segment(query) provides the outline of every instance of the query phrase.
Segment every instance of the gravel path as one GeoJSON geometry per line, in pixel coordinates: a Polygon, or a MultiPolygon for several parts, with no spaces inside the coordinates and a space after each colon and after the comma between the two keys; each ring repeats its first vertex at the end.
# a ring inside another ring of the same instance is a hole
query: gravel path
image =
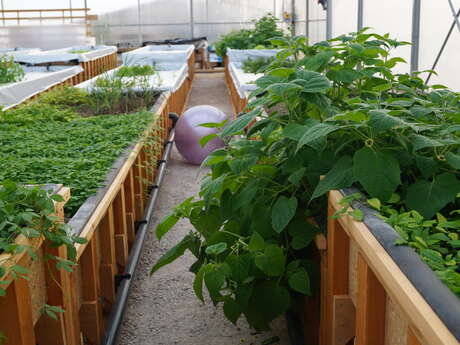
{"type": "MultiPolygon", "coordinates": [[[[237,328],[224,318],[221,306],[215,308],[209,300],[204,304],[197,300],[192,289],[193,274],[188,272],[189,267],[195,260],[190,253],[158,271],[154,276],[150,277],[148,271],[158,258],[181,239],[192,227],[187,221],[180,221],[159,243],[154,235],[154,228],[159,220],[169,212],[171,208],[198,191],[200,178],[205,172],[200,173],[198,167],[187,164],[174,149],[154,214],[152,228],[147,238],[126,310],[118,344],[123,345],[224,345],[248,344],[260,345],[262,341],[275,335],[281,338],[279,345],[288,345],[288,340],[284,317],[276,322],[272,333],[257,334],[249,328],[244,319],[240,320],[237,328]]],[[[197,74],[193,86],[188,106],[204,104],[217,106],[229,115],[232,110],[223,74],[197,74]]]]}

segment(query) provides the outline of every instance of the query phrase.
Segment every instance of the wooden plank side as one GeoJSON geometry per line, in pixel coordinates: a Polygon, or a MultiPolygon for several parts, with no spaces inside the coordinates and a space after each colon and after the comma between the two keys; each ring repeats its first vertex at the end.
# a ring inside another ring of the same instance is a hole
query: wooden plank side
{"type": "MultiPolygon", "coordinates": [[[[351,217],[347,216],[342,216],[338,220],[347,231],[349,235],[357,244],[364,259],[384,288],[389,297],[395,302],[404,313],[404,317],[421,333],[419,339],[423,344],[436,345],[458,345],[458,341],[455,338],[424,299],[380,244],[370,232],[364,223],[356,221],[351,217]]],[[[340,210],[339,202],[342,198],[342,194],[338,191],[332,191],[329,195],[330,204],[340,210]]]]}
{"type": "Polygon", "coordinates": [[[418,338],[415,331],[412,327],[409,327],[407,335],[407,345],[422,345],[418,339],[418,338]]]}
{"type": "Polygon", "coordinates": [[[338,295],[334,296],[333,307],[333,327],[331,330],[333,333],[333,340],[332,345],[344,345],[349,343],[353,339],[355,335],[356,319],[356,315],[355,307],[349,295],[338,295]]]}
{"type": "Polygon", "coordinates": [[[7,289],[6,296],[0,297],[0,330],[6,338],[5,345],[32,345],[36,344],[32,313],[32,304],[29,286],[26,280],[20,278],[13,281],[7,289]]]}
{"type": "Polygon", "coordinates": [[[320,343],[323,345],[329,345],[333,343],[333,332],[331,331],[333,327],[333,321],[334,295],[348,295],[348,271],[349,249],[349,239],[346,233],[338,221],[332,218],[335,211],[334,207],[328,206],[328,226],[327,249],[327,260],[326,289],[325,298],[322,302],[325,306],[325,314],[321,328],[321,338],[320,343]]]}
{"type": "Polygon", "coordinates": [[[385,325],[386,315],[385,311],[386,305],[386,294],[384,289],[370,268],[361,254],[358,254],[358,296],[356,316],[356,345],[366,345],[370,344],[377,345],[385,345],[385,325]]]}

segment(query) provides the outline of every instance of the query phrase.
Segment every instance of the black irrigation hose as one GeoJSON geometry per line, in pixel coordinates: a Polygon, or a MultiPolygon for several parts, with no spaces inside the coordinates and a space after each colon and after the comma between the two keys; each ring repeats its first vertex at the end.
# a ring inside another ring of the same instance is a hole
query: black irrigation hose
{"type": "MultiPolygon", "coordinates": [[[[134,243],[124,273],[118,277],[118,285],[116,300],[112,309],[105,335],[103,340],[102,345],[115,345],[125,310],[126,303],[128,298],[133,280],[143,247],[144,243],[159,193],[160,188],[166,172],[166,168],[168,163],[174,140],[175,131],[172,127],[168,140],[165,145],[165,150],[162,161],[159,167],[158,174],[152,192],[150,196],[145,210],[144,221],[139,222],[139,227],[137,231],[136,239],[134,243]]],[[[172,120],[174,125],[177,120],[177,115],[170,114],[172,120]]]]}

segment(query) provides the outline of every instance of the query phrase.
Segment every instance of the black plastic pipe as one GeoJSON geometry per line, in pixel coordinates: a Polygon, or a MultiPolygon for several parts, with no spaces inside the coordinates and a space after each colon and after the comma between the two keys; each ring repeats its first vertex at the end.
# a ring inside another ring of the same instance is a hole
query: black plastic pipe
{"type": "MultiPolygon", "coordinates": [[[[139,227],[137,231],[136,239],[133,245],[124,273],[119,276],[119,285],[117,289],[116,301],[113,306],[104,338],[102,344],[105,345],[115,345],[125,310],[126,304],[139,260],[144,244],[158,196],[160,188],[164,178],[171,151],[173,146],[175,134],[174,128],[172,128],[167,142],[165,145],[165,151],[161,161],[159,163],[158,173],[149,198],[145,211],[144,221],[139,222],[139,227]]],[[[169,114],[175,125],[177,119],[177,115],[169,114]]]]}

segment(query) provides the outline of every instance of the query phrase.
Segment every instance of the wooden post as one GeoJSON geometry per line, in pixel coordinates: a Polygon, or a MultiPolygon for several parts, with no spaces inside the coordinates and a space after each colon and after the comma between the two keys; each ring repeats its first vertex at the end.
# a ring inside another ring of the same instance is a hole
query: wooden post
{"type": "Polygon", "coordinates": [[[131,167],[125,181],[123,185],[125,197],[125,202],[126,218],[127,228],[128,240],[130,247],[134,243],[135,239],[135,228],[136,212],[135,207],[134,186],[134,182],[133,167],[131,167]]]}
{"type": "Polygon", "coordinates": [[[357,302],[356,325],[356,345],[385,345],[386,296],[386,292],[375,275],[367,264],[362,254],[358,253],[358,291],[357,302]]]}
{"type": "Polygon", "coordinates": [[[115,300],[116,295],[115,286],[115,276],[117,272],[115,244],[115,229],[113,211],[113,207],[109,206],[107,212],[100,222],[99,229],[101,253],[101,290],[102,294],[104,311],[109,311],[115,300]]]}
{"type": "Polygon", "coordinates": [[[329,345],[333,344],[333,319],[334,295],[348,295],[348,275],[349,253],[349,238],[338,221],[332,218],[336,210],[330,205],[328,205],[328,215],[327,260],[326,291],[323,302],[324,306],[323,312],[326,314],[323,319],[323,324],[321,325],[320,340],[320,345],[329,345]]]}
{"type": "Polygon", "coordinates": [[[27,280],[20,278],[13,281],[8,288],[4,297],[0,297],[0,320],[1,330],[4,334],[6,338],[6,345],[32,345],[36,344],[32,314],[31,296],[27,280]]]}
{"type": "Polygon", "coordinates": [[[80,259],[80,263],[82,274],[82,298],[83,302],[80,311],[80,317],[82,330],[83,334],[87,337],[90,343],[96,345],[101,343],[103,332],[103,324],[102,307],[100,299],[101,293],[99,278],[100,262],[98,240],[97,234],[95,234],[88,244],[80,259]]]}
{"type": "Polygon", "coordinates": [[[127,228],[125,210],[125,200],[124,189],[121,187],[118,193],[114,200],[113,205],[114,216],[115,232],[115,236],[116,254],[117,262],[121,271],[122,271],[127,262],[128,256],[128,245],[127,228]]]}

